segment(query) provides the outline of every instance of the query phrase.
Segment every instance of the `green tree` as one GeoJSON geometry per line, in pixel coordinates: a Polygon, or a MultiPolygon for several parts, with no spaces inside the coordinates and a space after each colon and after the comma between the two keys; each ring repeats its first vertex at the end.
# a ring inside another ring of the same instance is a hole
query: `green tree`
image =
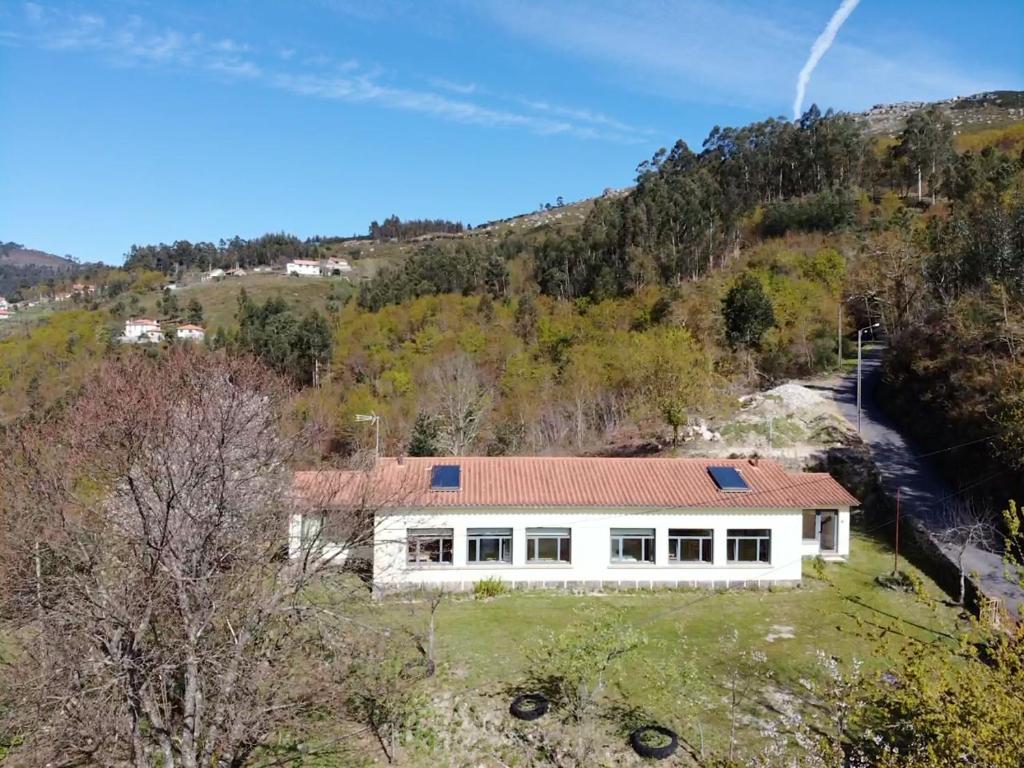
{"type": "Polygon", "coordinates": [[[202,305],[196,298],[192,298],[187,306],[186,313],[186,318],[189,323],[196,324],[202,324],[204,317],[204,310],[202,305]]]}
{"type": "Polygon", "coordinates": [[[905,162],[909,170],[916,174],[918,200],[922,195],[922,177],[926,175],[933,204],[935,199],[935,193],[946,170],[955,156],[953,148],[953,125],[937,107],[933,106],[927,109],[916,112],[909,116],[905,126],[892,150],[894,158],[905,162]]]}
{"type": "Polygon", "coordinates": [[[760,280],[748,273],[741,276],[725,296],[722,303],[722,313],[725,324],[726,338],[731,347],[755,350],[759,348],[763,334],[775,324],[774,308],[772,302],[760,280]]]}
{"type": "Polygon", "coordinates": [[[417,416],[407,448],[409,456],[438,456],[441,425],[436,416],[425,412],[420,412],[417,416]]]}

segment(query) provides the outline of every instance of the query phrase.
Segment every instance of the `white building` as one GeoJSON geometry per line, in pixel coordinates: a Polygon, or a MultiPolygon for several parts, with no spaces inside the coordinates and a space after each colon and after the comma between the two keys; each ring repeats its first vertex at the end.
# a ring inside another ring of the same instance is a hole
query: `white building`
{"type": "Polygon", "coordinates": [[[321,273],[320,266],[320,262],[315,260],[309,260],[297,259],[286,264],[286,273],[290,275],[311,276],[319,276],[321,273]]]}
{"type": "Polygon", "coordinates": [[[122,342],[135,343],[157,343],[163,340],[160,324],[156,321],[148,318],[130,318],[125,323],[125,329],[122,338],[122,342]]]}
{"type": "Polygon", "coordinates": [[[378,591],[421,586],[467,589],[482,578],[497,577],[512,586],[598,588],[606,584],[633,587],[763,585],[800,582],[803,558],[818,556],[841,559],[850,554],[850,510],[859,502],[826,473],[789,473],[771,460],[578,458],[574,457],[462,457],[380,459],[372,471],[299,472],[295,484],[305,503],[321,511],[292,517],[290,532],[293,557],[313,542],[342,562],[348,554],[339,540],[352,541],[355,521],[372,519],[373,584],[378,591]]]}
{"type": "Polygon", "coordinates": [[[324,261],[322,265],[321,272],[324,276],[341,276],[353,271],[351,266],[345,259],[331,258],[324,261]]]}
{"type": "Polygon", "coordinates": [[[202,326],[191,324],[184,324],[177,327],[176,332],[176,338],[181,340],[196,341],[202,341],[205,337],[205,331],[202,326]]]}
{"type": "Polygon", "coordinates": [[[218,269],[213,269],[201,277],[201,281],[220,280],[224,278],[226,274],[223,269],[217,268],[218,269]]]}

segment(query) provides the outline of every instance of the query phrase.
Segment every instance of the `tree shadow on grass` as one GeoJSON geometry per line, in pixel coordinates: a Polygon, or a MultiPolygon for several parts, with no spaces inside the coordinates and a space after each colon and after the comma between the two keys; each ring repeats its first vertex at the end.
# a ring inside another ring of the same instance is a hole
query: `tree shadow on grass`
{"type": "MultiPolygon", "coordinates": [[[[956,641],[956,637],[947,631],[926,626],[881,609],[868,603],[858,596],[845,594],[843,599],[863,608],[890,619],[897,623],[918,629],[945,638],[956,641]]],[[[898,630],[891,626],[874,625],[885,629],[896,634],[915,640],[920,640],[898,630]]],[[[857,621],[867,621],[852,613],[845,614],[857,621]]]]}

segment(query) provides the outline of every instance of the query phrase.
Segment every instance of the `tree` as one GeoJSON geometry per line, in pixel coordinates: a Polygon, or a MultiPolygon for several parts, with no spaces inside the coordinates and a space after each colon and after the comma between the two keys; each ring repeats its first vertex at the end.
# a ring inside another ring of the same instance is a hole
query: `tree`
{"type": "Polygon", "coordinates": [[[411,456],[435,456],[439,454],[440,424],[436,416],[421,411],[417,416],[406,452],[411,456]]]}
{"type": "MultiPolygon", "coordinates": [[[[178,348],[159,358],[137,355],[106,363],[85,383],[81,396],[57,419],[21,428],[0,453],[0,560],[5,638],[18,638],[18,664],[4,672],[2,730],[20,735],[13,759],[29,764],[86,764],[182,767],[241,765],[284,730],[300,734],[321,694],[295,678],[299,668],[292,662],[303,642],[296,619],[312,608],[303,596],[332,558],[309,542],[293,542],[296,559],[280,556],[288,548],[287,522],[292,514],[320,507],[322,501],[292,493],[292,462],[307,443],[304,433],[285,431],[282,418],[288,390],[257,362],[178,348]]],[[[365,543],[366,529],[345,516],[341,544],[365,543]]]]}
{"type": "Polygon", "coordinates": [[[532,293],[525,293],[519,298],[514,315],[514,322],[516,331],[520,338],[528,342],[535,337],[539,313],[535,297],[532,293]]]}
{"type": "Polygon", "coordinates": [[[482,425],[482,421],[490,405],[490,395],[480,380],[479,372],[471,359],[465,355],[457,355],[441,364],[433,373],[433,388],[438,402],[440,425],[438,439],[438,445],[445,454],[455,456],[465,455],[474,443],[482,425]]]}
{"type": "Polygon", "coordinates": [[[935,199],[935,193],[947,168],[955,156],[953,148],[953,128],[950,122],[935,105],[925,110],[921,110],[910,115],[892,151],[894,158],[904,161],[917,173],[917,199],[922,197],[922,175],[926,170],[933,204],[935,199]]]}
{"type": "Polygon", "coordinates": [[[735,349],[740,347],[752,350],[759,348],[763,334],[774,325],[775,321],[773,305],[760,280],[746,272],[737,281],[722,300],[722,311],[728,343],[735,349]]]}
{"type": "Polygon", "coordinates": [[[167,317],[176,317],[180,312],[180,306],[176,294],[170,288],[165,288],[160,301],[161,312],[167,317]]]}
{"type": "Polygon", "coordinates": [[[573,764],[580,767],[590,765],[597,717],[597,709],[605,690],[609,671],[627,655],[646,644],[647,638],[621,611],[602,613],[580,610],[579,618],[559,633],[548,637],[528,652],[531,674],[528,689],[545,693],[559,705],[574,733],[574,737],[566,750],[573,764]]]}
{"type": "Polygon", "coordinates": [[[959,589],[957,602],[962,605],[965,599],[966,585],[966,574],[965,560],[970,549],[975,548],[992,551],[999,539],[999,531],[994,519],[979,510],[971,500],[953,500],[948,502],[934,521],[929,525],[937,542],[951,553],[957,565],[959,576],[959,589]]]}
{"type": "Polygon", "coordinates": [[[187,306],[186,313],[187,322],[194,324],[202,324],[204,317],[204,311],[202,305],[197,298],[192,298],[187,306]]]}

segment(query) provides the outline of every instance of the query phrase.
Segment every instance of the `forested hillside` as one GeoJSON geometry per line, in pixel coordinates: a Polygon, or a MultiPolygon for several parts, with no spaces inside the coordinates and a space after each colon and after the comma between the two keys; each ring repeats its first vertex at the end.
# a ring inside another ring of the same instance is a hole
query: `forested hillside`
{"type": "Polygon", "coordinates": [[[91,265],[83,265],[69,257],[64,257],[27,247],[19,242],[0,242],[0,296],[17,298],[20,291],[38,285],[63,279],[89,269],[91,265]]]}
{"type": "MultiPolygon", "coordinates": [[[[697,150],[680,141],[638,165],[635,189],[578,206],[538,213],[528,225],[469,230],[454,238],[396,246],[354,294],[318,286],[304,303],[302,280],[243,296],[229,282],[190,297],[152,294],[164,274],[212,266],[247,265],[312,255],[327,242],[273,234],[255,240],[134,247],[123,269],[99,276],[100,295],[88,304],[109,336],[129,314],[144,310],[172,320],[189,314],[210,319],[208,344],[259,356],[297,384],[296,414],[319,425],[322,457],[335,460],[366,447],[371,436],[353,422],[354,413],[379,413],[385,450],[453,453],[606,452],[637,440],[668,446],[696,422],[726,415],[741,393],[836,366],[836,319],[844,307],[844,334],[878,321],[893,345],[888,367],[901,412],[933,427],[936,440],[947,427],[988,439],[975,453],[979,461],[1012,468],[1024,441],[1016,425],[1020,311],[1024,285],[1024,225],[1021,152],[1015,150],[1013,124],[972,134],[990,139],[963,151],[946,109],[926,108],[907,116],[898,135],[881,141],[866,132],[864,120],[811,108],[799,121],[772,119],[737,128],[715,127],[697,150]]],[[[12,367],[3,415],[7,419],[49,399],[26,385],[22,364],[12,367]]],[[[450,222],[387,220],[374,236],[399,240],[427,230],[460,228],[450,222]]],[[[34,333],[9,339],[7,359],[24,360],[34,333]]]]}

